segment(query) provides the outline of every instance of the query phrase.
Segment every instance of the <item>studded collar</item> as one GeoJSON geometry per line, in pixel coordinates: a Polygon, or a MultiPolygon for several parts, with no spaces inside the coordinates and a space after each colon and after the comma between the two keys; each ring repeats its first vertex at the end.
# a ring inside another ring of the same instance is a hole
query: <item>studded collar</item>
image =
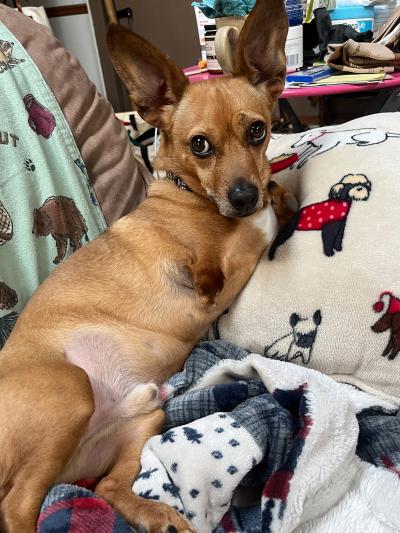
{"type": "Polygon", "coordinates": [[[193,192],[193,191],[186,183],[183,179],[173,173],[168,171],[165,176],[176,185],[179,189],[184,190],[189,192],[193,192]]]}

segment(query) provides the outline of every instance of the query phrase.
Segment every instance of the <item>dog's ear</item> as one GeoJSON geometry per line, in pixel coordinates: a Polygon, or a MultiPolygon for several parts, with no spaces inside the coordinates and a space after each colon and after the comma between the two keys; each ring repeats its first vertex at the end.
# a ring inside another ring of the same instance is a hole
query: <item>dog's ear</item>
{"type": "Polygon", "coordinates": [[[244,76],[255,86],[264,86],[268,88],[271,95],[274,99],[278,97],[284,87],[286,71],[286,63],[285,46],[288,29],[288,21],[285,9],[284,0],[257,0],[254,8],[248,17],[240,34],[234,57],[234,76],[244,76]]]}
{"type": "Polygon", "coordinates": [[[188,80],[182,71],[169,57],[143,38],[118,24],[110,24],[107,33],[107,42],[110,54],[116,71],[124,83],[137,110],[145,121],[161,129],[168,123],[169,117],[168,110],[172,111],[174,106],[179,102],[185,89],[188,84],[188,80]]]}
{"type": "Polygon", "coordinates": [[[313,319],[315,325],[318,326],[321,324],[322,318],[321,312],[322,311],[318,310],[314,312],[313,319]]]}
{"type": "Polygon", "coordinates": [[[331,187],[329,194],[329,198],[332,199],[339,198],[340,194],[344,187],[345,186],[341,183],[338,183],[331,187]]]}
{"type": "Polygon", "coordinates": [[[289,322],[291,327],[294,328],[298,323],[301,319],[299,315],[297,313],[293,313],[290,317],[290,318],[289,322]]]}

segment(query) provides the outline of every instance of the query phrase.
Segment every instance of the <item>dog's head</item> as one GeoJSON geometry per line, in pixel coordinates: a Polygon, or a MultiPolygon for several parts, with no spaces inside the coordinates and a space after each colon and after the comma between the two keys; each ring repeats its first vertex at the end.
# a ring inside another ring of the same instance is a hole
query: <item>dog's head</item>
{"type": "Polygon", "coordinates": [[[267,186],[270,176],[270,168],[265,154],[270,135],[271,115],[275,102],[283,89],[286,70],[285,44],[287,33],[287,20],[283,0],[258,0],[242,29],[236,49],[234,75],[191,85],[181,70],[166,55],[139,36],[116,24],[110,25],[108,32],[108,45],[116,71],[124,82],[139,113],[147,122],[159,128],[162,134],[159,152],[155,165],[157,169],[169,171],[182,178],[193,191],[214,201],[222,215],[230,217],[246,216],[265,205],[267,198],[267,186]]]}
{"type": "Polygon", "coordinates": [[[341,179],[338,183],[331,188],[329,195],[330,198],[354,201],[364,201],[368,200],[371,190],[371,183],[365,175],[361,175],[348,174],[341,179]]]}
{"type": "Polygon", "coordinates": [[[300,317],[297,313],[293,313],[290,318],[290,324],[293,330],[293,334],[294,340],[297,346],[305,348],[309,348],[313,345],[319,325],[321,324],[322,318],[321,311],[317,309],[314,313],[312,318],[304,318],[300,317]]]}

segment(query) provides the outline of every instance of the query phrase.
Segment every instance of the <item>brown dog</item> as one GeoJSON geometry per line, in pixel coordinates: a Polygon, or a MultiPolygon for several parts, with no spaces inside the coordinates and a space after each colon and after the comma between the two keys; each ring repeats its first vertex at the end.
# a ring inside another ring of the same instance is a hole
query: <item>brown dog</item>
{"type": "Polygon", "coordinates": [[[227,307],[246,283],[274,231],[275,219],[268,201],[267,185],[271,174],[265,153],[270,133],[271,110],[284,84],[287,21],[282,0],[259,0],[240,34],[235,76],[190,86],[182,72],[166,56],[138,36],[114,24],[109,30],[109,44],[115,64],[142,116],[163,131],[157,167],[171,171],[171,178],[152,184],[148,198],[136,211],[117,222],[97,240],[85,246],[54,271],[30,300],[0,356],[0,489],[2,529],[12,533],[33,533],[41,503],[49,487],[56,481],[72,482],[80,478],[105,476],[95,491],[109,502],[132,524],[153,533],[193,531],[186,519],[167,505],[138,497],[130,489],[140,467],[140,454],[147,439],[162,430],[164,417],[158,397],[159,385],[181,368],[193,345],[202,338],[212,321],[227,307]]]}

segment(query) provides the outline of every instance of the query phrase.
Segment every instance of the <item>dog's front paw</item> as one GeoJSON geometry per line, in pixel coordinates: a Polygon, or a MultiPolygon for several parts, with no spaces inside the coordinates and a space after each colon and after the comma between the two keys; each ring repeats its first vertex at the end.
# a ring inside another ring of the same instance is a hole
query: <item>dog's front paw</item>
{"type": "Polygon", "coordinates": [[[129,486],[128,490],[125,482],[122,483],[112,474],[100,481],[95,490],[96,494],[101,497],[123,516],[128,523],[135,527],[138,532],[143,533],[197,533],[183,515],[165,503],[157,502],[140,497],[132,492],[129,486]]]}
{"type": "Polygon", "coordinates": [[[279,227],[285,226],[299,209],[299,205],[297,200],[292,193],[287,191],[275,181],[270,181],[268,185],[268,191],[271,197],[271,203],[278,221],[279,227]]]}
{"type": "Polygon", "coordinates": [[[141,521],[139,526],[138,524],[138,531],[145,533],[196,533],[196,531],[183,516],[179,512],[165,504],[159,502],[155,502],[151,509],[152,511],[147,518],[141,514],[141,521]]]}

